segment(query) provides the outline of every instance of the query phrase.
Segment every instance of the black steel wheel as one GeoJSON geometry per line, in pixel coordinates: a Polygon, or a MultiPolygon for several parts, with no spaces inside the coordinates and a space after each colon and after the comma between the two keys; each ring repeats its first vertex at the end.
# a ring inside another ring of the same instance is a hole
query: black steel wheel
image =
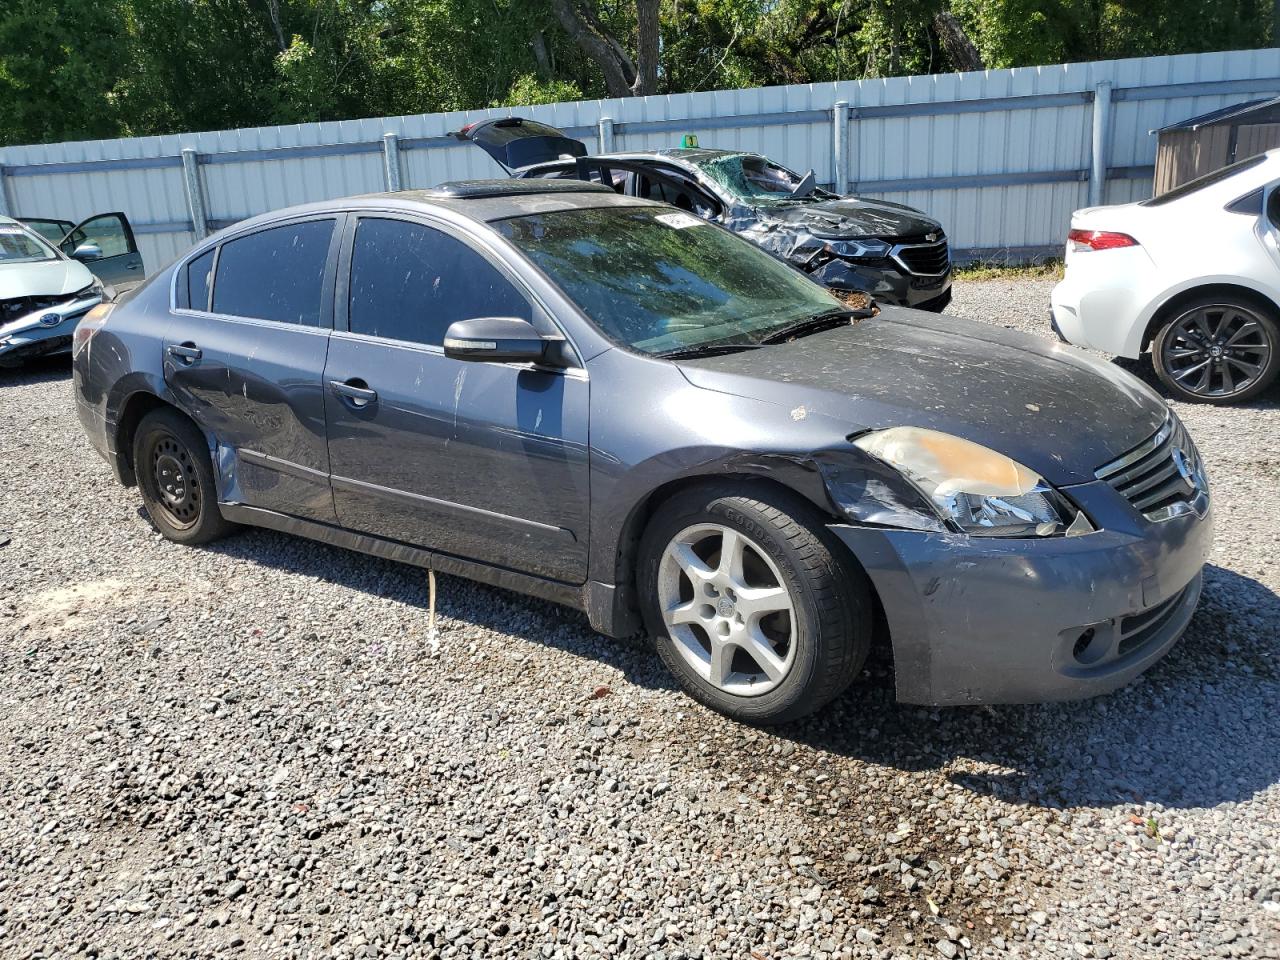
{"type": "Polygon", "coordinates": [[[233,527],[221,515],[207,445],[201,433],[189,419],[173,408],[160,408],[146,415],[139,424],[134,441],[134,467],[145,508],[158,531],[168,539],[185,544],[204,543],[226,534],[233,527]]]}
{"type": "Polygon", "coordinates": [[[1280,331],[1273,316],[1254,304],[1230,298],[1211,298],[1192,303],[1161,329],[1153,345],[1154,366],[1161,380],[1177,398],[1189,401],[1225,404],[1239,402],[1257,395],[1274,380],[1280,361],[1280,331]]]}

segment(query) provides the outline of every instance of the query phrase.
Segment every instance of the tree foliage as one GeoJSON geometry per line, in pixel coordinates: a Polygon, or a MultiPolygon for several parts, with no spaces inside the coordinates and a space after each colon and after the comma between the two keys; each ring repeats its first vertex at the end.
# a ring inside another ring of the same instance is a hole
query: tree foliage
{"type": "Polygon", "coordinates": [[[439,111],[648,92],[666,93],[945,71],[980,64],[995,67],[1260,46],[1272,41],[1274,0],[848,0],[6,0],[0,7],[0,143],[29,143],[439,111]]]}

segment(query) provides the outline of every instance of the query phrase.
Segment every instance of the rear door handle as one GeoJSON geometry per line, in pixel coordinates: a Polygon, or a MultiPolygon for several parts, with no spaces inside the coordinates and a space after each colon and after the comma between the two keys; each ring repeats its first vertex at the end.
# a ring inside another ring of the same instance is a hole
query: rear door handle
{"type": "Polygon", "coordinates": [[[377,400],[377,392],[369,387],[362,379],[353,378],[346,381],[329,380],[329,385],[333,392],[347,400],[355,407],[363,407],[377,400]]]}
{"type": "Polygon", "coordinates": [[[181,344],[170,344],[167,349],[170,355],[184,363],[191,364],[201,359],[202,355],[202,351],[193,343],[188,342],[181,344]]]}

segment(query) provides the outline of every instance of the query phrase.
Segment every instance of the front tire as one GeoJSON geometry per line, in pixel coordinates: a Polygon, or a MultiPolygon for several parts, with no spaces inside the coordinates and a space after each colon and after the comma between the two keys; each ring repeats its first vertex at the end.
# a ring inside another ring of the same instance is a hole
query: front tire
{"type": "Polygon", "coordinates": [[[1238,403],[1255,397],[1269,387],[1280,370],[1280,327],[1273,313],[1244,298],[1212,296],[1201,298],[1184,305],[1178,314],[1161,328],[1152,345],[1153,366],[1162,383],[1178,399],[1190,402],[1222,404],[1238,403]]]}
{"type": "Polygon", "coordinates": [[[867,578],[850,558],[842,558],[815,511],[799,498],[774,491],[755,492],[742,485],[728,485],[683,493],[664,506],[650,523],[640,544],[639,586],[646,625],[665,664],[688,693],[698,701],[743,723],[782,724],[818,710],[850,686],[868,655],[872,630],[872,606],[867,578]]]}
{"type": "Polygon", "coordinates": [[[148,413],[139,423],[134,439],[133,462],[144,505],[153,524],[166,539],[186,545],[206,544],[228,533],[234,527],[219,513],[216,488],[207,445],[200,432],[191,421],[174,409],[162,408],[148,413]]]}

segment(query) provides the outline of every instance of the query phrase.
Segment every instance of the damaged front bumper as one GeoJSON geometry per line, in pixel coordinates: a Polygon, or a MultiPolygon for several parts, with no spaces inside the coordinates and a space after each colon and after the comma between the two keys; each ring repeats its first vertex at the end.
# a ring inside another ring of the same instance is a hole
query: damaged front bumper
{"type": "Polygon", "coordinates": [[[1145,521],[1121,502],[1107,484],[1099,482],[1072,487],[1071,494],[1103,528],[1086,536],[1033,539],[975,538],[957,534],[834,524],[830,528],[861,562],[879,593],[892,639],[898,700],[933,705],[1036,702],[1085,698],[1116,690],[1166,655],[1189,623],[1199,598],[1202,570],[1212,543],[1211,515],[1186,515],[1162,522],[1145,521]]]}
{"type": "Polygon", "coordinates": [[[807,266],[801,266],[814,280],[836,291],[847,290],[865,291],[881,303],[940,312],[950,303],[952,296],[952,273],[939,276],[917,276],[904,271],[892,260],[857,263],[833,258],[812,269],[807,266]]]}
{"type": "Polygon", "coordinates": [[[95,293],[91,296],[72,299],[58,305],[38,310],[0,326],[0,366],[16,366],[33,359],[67,352],[71,349],[74,332],[79,320],[103,299],[95,293]]]}

